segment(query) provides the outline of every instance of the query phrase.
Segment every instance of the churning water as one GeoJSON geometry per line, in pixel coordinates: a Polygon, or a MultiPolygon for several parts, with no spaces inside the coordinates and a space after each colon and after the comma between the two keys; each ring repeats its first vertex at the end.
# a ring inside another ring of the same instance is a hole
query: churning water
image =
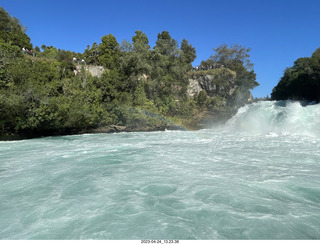
{"type": "Polygon", "coordinates": [[[223,128],[202,130],[194,132],[186,131],[176,131],[137,133],[101,134],[52,137],[20,141],[0,142],[0,239],[320,239],[320,105],[303,106],[298,102],[262,102],[243,107],[223,128]]]}

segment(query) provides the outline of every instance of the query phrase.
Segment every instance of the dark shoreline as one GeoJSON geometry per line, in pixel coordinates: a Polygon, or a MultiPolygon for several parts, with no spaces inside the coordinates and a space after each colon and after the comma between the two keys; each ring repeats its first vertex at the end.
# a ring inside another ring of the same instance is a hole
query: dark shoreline
{"type": "Polygon", "coordinates": [[[232,110],[220,111],[211,111],[204,114],[196,123],[185,125],[178,125],[173,123],[169,123],[165,125],[146,126],[128,126],[112,125],[86,129],[81,130],[71,129],[63,131],[52,130],[42,131],[27,131],[19,133],[10,132],[6,132],[0,135],[0,141],[7,141],[22,140],[40,138],[54,136],[80,135],[83,134],[93,134],[104,133],[108,134],[112,133],[131,132],[149,132],[170,130],[183,131],[188,131],[186,130],[195,131],[207,128],[213,125],[222,125],[236,113],[237,109],[232,110]]]}
{"type": "Polygon", "coordinates": [[[80,131],[70,131],[61,133],[55,132],[44,132],[40,133],[38,132],[30,133],[32,132],[24,133],[6,133],[2,135],[0,135],[0,141],[10,141],[21,140],[41,138],[53,136],[61,136],[74,135],[89,134],[93,134],[106,133],[106,134],[126,132],[145,132],[162,131],[169,130],[186,131],[187,129],[181,126],[175,125],[170,126],[148,127],[144,127],[130,128],[125,126],[111,125],[110,126],[106,126],[98,128],[82,130],[80,131]]]}

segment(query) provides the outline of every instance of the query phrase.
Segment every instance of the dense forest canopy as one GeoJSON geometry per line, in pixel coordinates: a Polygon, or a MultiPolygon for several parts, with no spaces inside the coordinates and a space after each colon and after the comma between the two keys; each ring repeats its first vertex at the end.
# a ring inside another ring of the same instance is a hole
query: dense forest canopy
{"type": "Polygon", "coordinates": [[[292,67],[287,68],[284,72],[284,74],[277,85],[272,91],[271,98],[275,100],[283,100],[287,99],[302,100],[320,101],[320,48],[318,48],[312,55],[311,57],[306,57],[297,59],[292,67]]]}
{"type": "MultiPolygon", "coordinates": [[[[125,126],[129,128],[144,129],[165,128],[174,122],[181,125],[191,125],[196,123],[199,116],[204,110],[215,110],[224,109],[234,105],[235,96],[222,103],[220,97],[210,98],[204,90],[192,98],[187,95],[190,74],[195,72],[191,66],[196,57],[196,49],[184,38],[180,44],[166,31],[159,32],[154,48],[150,47],[147,35],[140,30],[136,31],[131,41],[125,41],[119,44],[114,35],[110,34],[103,36],[100,43],[89,44],[83,53],[79,53],[58,49],[52,46],[33,47],[29,38],[25,33],[25,29],[17,19],[12,17],[0,7],[0,134],[50,135],[55,134],[76,133],[90,129],[113,125],[125,126]],[[100,77],[94,76],[84,70],[87,65],[104,66],[104,71],[100,77]],[[75,70],[80,68],[82,70],[75,75],[75,70]]],[[[258,85],[249,58],[249,50],[238,45],[231,46],[223,45],[213,50],[217,53],[211,57],[203,64],[212,62],[224,65],[219,69],[233,70],[236,74],[236,87],[238,92],[249,90],[258,85]]]]}

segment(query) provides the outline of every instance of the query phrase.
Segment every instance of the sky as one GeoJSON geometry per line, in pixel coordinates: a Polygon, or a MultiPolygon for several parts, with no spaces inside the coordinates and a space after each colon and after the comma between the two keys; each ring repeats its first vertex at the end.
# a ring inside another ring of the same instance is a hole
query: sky
{"type": "Polygon", "coordinates": [[[119,43],[125,40],[130,42],[136,30],[142,30],[148,37],[151,48],[155,45],[158,33],[164,30],[169,31],[171,37],[179,42],[186,38],[190,44],[197,49],[197,57],[192,66],[198,66],[202,60],[206,60],[214,53],[213,49],[222,44],[232,45],[237,44],[251,49],[250,54],[250,59],[253,64],[259,86],[252,91],[253,97],[264,97],[271,94],[273,87],[277,85],[285,69],[292,66],[295,60],[301,57],[310,57],[315,50],[320,47],[320,0],[161,0],[51,0],[0,0],[0,5],[13,17],[18,18],[25,27],[33,45],[41,47],[42,44],[58,48],[82,53],[88,45],[101,42],[101,37],[110,33],[114,35],[119,43]]]}

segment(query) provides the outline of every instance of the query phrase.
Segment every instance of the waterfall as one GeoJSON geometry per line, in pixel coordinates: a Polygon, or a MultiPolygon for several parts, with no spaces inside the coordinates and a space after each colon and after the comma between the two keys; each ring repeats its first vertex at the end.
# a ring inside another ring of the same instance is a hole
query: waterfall
{"type": "Polygon", "coordinates": [[[242,132],[259,134],[264,133],[297,134],[315,136],[320,136],[320,104],[311,103],[287,100],[283,101],[262,101],[245,106],[239,109],[236,115],[234,116],[226,123],[225,128],[242,132]]]}

